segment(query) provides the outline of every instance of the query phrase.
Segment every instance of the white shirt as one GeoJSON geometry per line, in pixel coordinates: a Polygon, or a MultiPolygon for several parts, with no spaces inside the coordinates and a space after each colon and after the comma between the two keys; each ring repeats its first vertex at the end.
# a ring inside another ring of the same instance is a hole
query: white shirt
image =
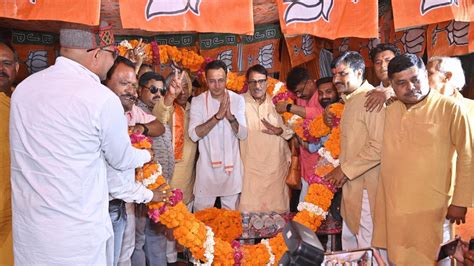
{"type": "MultiPolygon", "coordinates": [[[[189,128],[188,132],[192,141],[198,142],[199,156],[196,166],[196,178],[194,188],[194,194],[197,196],[227,196],[237,194],[241,192],[243,171],[239,148],[239,139],[245,139],[247,136],[247,132],[245,114],[245,102],[243,97],[231,91],[228,91],[230,97],[231,111],[236,118],[239,124],[239,129],[237,135],[228,127],[229,131],[226,133],[226,137],[231,138],[234,168],[229,176],[224,170],[224,166],[216,168],[212,167],[211,163],[209,147],[209,135],[200,138],[195,131],[196,127],[204,123],[214,116],[220,105],[219,101],[211,97],[210,93],[205,92],[198,96],[193,98],[191,104],[189,128]],[[205,109],[208,105],[208,110],[205,109]]],[[[229,123],[225,118],[217,123],[229,123]]],[[[209,133],[209,134],[219,126],[217,124],[209,133]]]]}
{"type": "MultiPolygon", "coordinates": [[[[135,181],[135,169],[131,169],[123,171],[119,171],[107,164],[107,179],[110,198],[120,199],[128,203],[147,203],[151,201],[153,197],[153,192],[145,187],[144,185],[135,181]]],[[[132,110],[125,113],[127,120],[128,126],[133,126],[138,123],[147,124],[157,119],[152,115],[148,114],[134,104],[132,110]]]]}
{"type": "Polygon", "coordinates": [[[12,96],[10,124],[11,165],[14,253],[16,265],[52,265],[56,264],[69,265],[97,265],[106,263],[106,240],[113,235],[108,211],[108,190],[106,176],[106,160],[112,166],[121,171],[141,166],[150,159],[149,152],[132,148],[127,131],[127,124],[119,98],[105,86],[101,85],[98,76],[76,62],[64,57],[58,57],[54,65],[31,76],[19,84],[12,96]]]}

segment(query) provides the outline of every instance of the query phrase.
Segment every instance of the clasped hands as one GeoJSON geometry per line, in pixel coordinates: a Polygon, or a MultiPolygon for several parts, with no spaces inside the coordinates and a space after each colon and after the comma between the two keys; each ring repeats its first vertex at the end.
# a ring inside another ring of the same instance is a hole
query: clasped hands
{"type": "Polygon", "coordinates": [[[214,116],[217,120],[221,120],[225,118],[230,122],[232,122],[236,120],[235,116],[231,113],[230,106],[230,97],[227,91],[224,94],[223,99],[221,100],[219,108],[217,112],[214,116]]]}

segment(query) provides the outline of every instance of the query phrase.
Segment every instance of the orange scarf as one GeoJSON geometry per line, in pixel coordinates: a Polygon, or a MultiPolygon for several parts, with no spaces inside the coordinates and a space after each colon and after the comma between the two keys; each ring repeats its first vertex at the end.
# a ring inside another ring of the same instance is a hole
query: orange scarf
{"type": "Polygon", "coordinates": [[[173,139],[174,151],[175,161],[179,161],[183,159],[184,138],[185,116],[185,111],[183,107],[175,103],[174,105],[173,120],[173,139]]]}

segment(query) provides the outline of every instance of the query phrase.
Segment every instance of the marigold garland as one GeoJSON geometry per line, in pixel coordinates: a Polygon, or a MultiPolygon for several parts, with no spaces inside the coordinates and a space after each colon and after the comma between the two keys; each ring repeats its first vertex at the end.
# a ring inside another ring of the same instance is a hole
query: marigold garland
{"type": "Polygon", "coordinates": [[[242,217],[240,212],[231,210],[212,208],[208,208],[198,212],[194,214],[196,218],[204,223],[208,226],[211,227],[217,237],[218,237],[224,241],[229,242],[239,237],[242,233],[242,217]]]}
{"type": "MultiPolygon", "coordinates": [[[[230,216],[221,220],[217,218],[226,212],[213,210],[205,210],[194,215],[190,213],[185,205],[181,202],[182,194],[178,191],[172,195],[173,200],[169,204],[159,203],[148,204],[150,208],[149,215],[155,221],[159,221],[172,230],[176,240],[190,251],[195,259],[204,264],[208,262],[207,257],[211,259],[213,265],[266,265],[272,262],[277,263],[287,250],[282,234],[280,233],[263,244],[249,245],[240,246],[239,242],[233,241],[231,246],[230,240],[241,234],[242,227],[240,214],[229,212],[230,216]],[[213,235],[211,240],[206,227],[206,223],[212,229],[213,235]],[[153,211],[159,214],[154,216],[153,211]]],[[[308,227],[314,231],[320,226],[329,207],[335,190],[320,177],[315,176],[310,182],[308,193],[305,198],[308,207],[297,213],[293,220],[308,227]]],[[[330,156],[334,156],[333,161],[337,159],[340,153],[339,143],[340,137],[340,131],[338,127],[332,128],[329,134],[325,128],[313,128],[313,125],[322,122],[322,117],[317,121],[305,121],[299,116],[286,112],[282,116],[289,126],[296,129],[297,135],[315,138],[324,134],[329,137],[323,144],[323,148],[327,150],[330,156]],[[298,129],[293,125],[304,126],[311,130],[303,131],[298,129]]],[[[206,60],[188,50],[184,51],[172,46],[155,45],[150,47],[151,52],[158,51],[159,55],[153,54],[152,58],[159,58],[161,63],[168,63],[171,59],[175,63],[181,63],[184,67],[201,73],[206,60]]],[[[281,101],[294,102],[294,96],[283,83],[275,79],[269,78],[267,89],[274,103],[281,101]]],[[[239,93],[245,92],[245,77],[229,73],[228,88],[239,93]]],[[[316,168],[317,173],[324,174],[336,167],[328,162],[316,168]]],[[[148,166],[141,170],[144,178],[160,168],[156,166],[148,166]]],[[[334,114],[339,118],[343,110],[343,105],[330,107],[330,112],[334,114]]],[[[150,187],[157,187],[167,181],[160,175],[150,187]]],[[[151,142],[144,141],[139,146],[151,148],[151,142]]]]}

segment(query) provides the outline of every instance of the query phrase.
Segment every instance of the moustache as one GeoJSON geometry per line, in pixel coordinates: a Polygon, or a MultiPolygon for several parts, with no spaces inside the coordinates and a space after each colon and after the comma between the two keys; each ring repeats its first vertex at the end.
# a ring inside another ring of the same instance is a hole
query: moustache
{"type": "Polygon", "coordinates": [[[420,90],[412,90],[414,91],[410,91],[404,94],[405,97],[410,97],[420,95],[422,94],[420,90]]]}
{"type": "Polygon", "coordinates": [[[4,77],[9,78],[9,75],[8,74],[4,72],[0,72],[0,77],[4,77]]]}
{"type": "Polygon", "coordinates": [[[119,97],[121,98],[135,102],[137,99],[138,98],[130,94],[124,94],[119,97]]]}
{"type": "Polygon", "coordinates": [[[152,100],[157,100],[161,98],[161,96],[157,95],[153,97],[152,100]]]}

